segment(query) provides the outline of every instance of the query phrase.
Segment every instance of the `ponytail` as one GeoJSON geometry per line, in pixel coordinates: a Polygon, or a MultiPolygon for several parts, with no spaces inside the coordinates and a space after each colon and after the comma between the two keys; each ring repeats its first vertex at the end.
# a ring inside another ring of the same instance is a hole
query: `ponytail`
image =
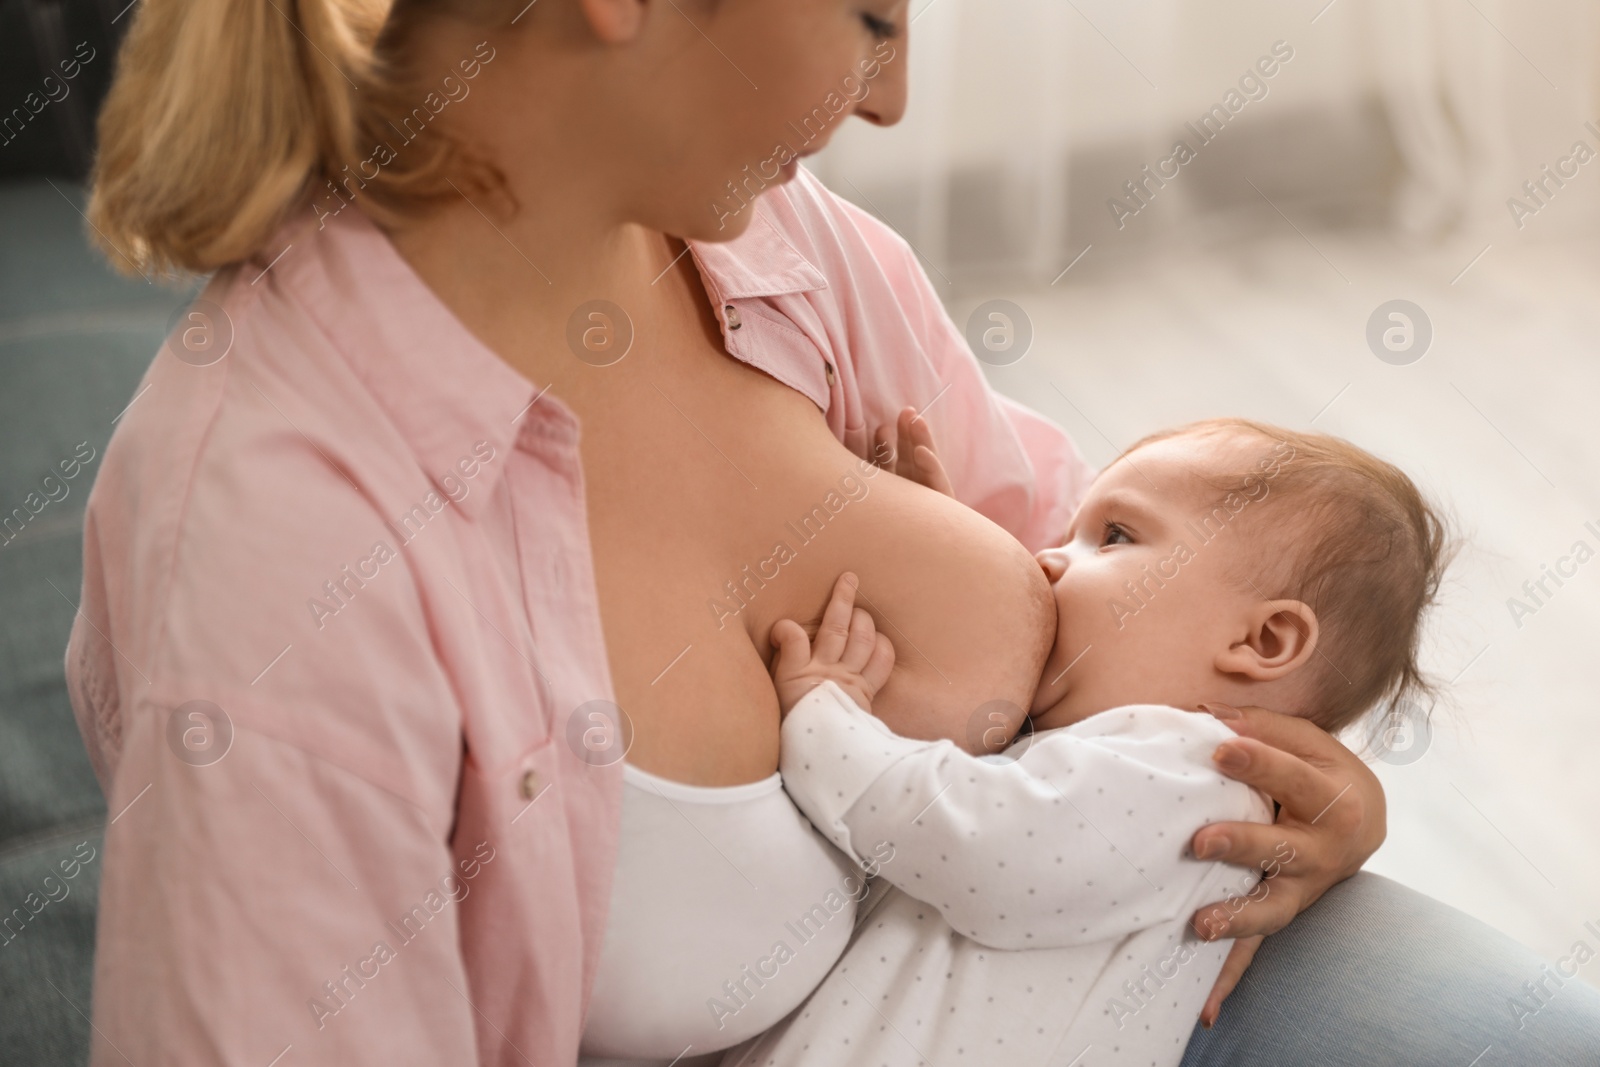
{"type": "Polygon", "coordinates": [[[376,143],[395,136],[385,116],[403,112],[407,71],[383,53],[401,51],[421,4],[413,0],[143,0],[121,49],[113,82],[101,114],[88,214],[96,243],[117,269],[129,274],[206,273],[259,252],[288,213],[316,193],[354,196],[357,188],[379,220],[393,219],[421,201],[438,199],[454,146],[442,131],[432,131],[366,181],[354,175],[376,143]]]}

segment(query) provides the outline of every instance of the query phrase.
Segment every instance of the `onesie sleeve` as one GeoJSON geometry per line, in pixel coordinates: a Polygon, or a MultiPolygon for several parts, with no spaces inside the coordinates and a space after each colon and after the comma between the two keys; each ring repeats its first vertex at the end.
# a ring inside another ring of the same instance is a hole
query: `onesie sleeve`
{"type": "Polygon", "coordinates": [[[949,741],[918,741],[897,736],[829,682],[801,700],[783,723],[780,769],[789,793],[818,829],[860,862],[877,855],[882,876],[907,893],[937,908],[956,932],[1002,949],[1061,947],[1126,935],[1185,914],[1193,889],[1219,865],[1192,858],[1188,840],[1201,826],[1218,821],[1271,822],[1271,807],[1258,792],[1213,770],[1210,756],[1216,745],[1235,735],[1212,717],[1153,704],[1119,708],[1017,743],[999,757],[972,757],[949,741]]]}

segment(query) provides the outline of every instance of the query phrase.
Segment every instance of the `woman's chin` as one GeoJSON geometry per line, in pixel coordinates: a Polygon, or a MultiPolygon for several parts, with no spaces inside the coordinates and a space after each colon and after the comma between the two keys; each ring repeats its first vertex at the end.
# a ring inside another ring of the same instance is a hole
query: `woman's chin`
{"type": "Polygon", "coordinates": [[[721,199],[710,199],[703,210],[691,213],[685,221],[676,227],[661,227],[665,231],[683,239],[701,241],[711,243],[732,241],[743,235],[752,223],[756,208],[754,201],[746,201],[742,204],[721,199]]]}

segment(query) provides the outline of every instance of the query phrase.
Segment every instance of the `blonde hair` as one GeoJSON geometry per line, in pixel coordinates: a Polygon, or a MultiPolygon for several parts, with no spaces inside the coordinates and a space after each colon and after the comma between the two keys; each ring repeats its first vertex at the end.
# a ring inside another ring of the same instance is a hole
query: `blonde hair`
{"type": "Polygon", "coordinates": [[[92,238],[117,269],[130,274],[206,273],[259,252],[288,213],[321,191],[358,190],[368,212],[389,222],[453,193],[447,181],[453,175],[479,189],[500,184],[499,172],[439,130],[430,127],[369,178],[354,174],[376,145],[396,138],[392,121],[418,102],[420,79],[406,61],[414,33],[428,18],[443,14],[469,20],[505,6],[496,0],[143,0],[119,52],[115,76],[100,117],[89,207],[92,238]]]}
{"type": "MultiPolygon", "coordinates": [[[[1309,718],[1328,731],[1338,731],[1381,703],[1396,707],[1409,702],[1431,704],[1438,687],[1420,669],[1418,658],[1424,615],[1436,600],[1443,575],[1457,547],[1446,520],[1403,471],[1344,440],[1326,434],[1297,432],[1236,417],[1202,421],[1147,436],[1128,451],[1159,440],[1193,434],[1242,433],[1291,447],[1290,457],[1277,463],[1264,506],[1287,509],[1296,535],[1293,544],[1275,547],[1278,567],[1257,579],[1270,585],[1256,590],[1269,599],[1295,599],[1306,603],[1317,615],[1321,636],[1319,652],[1309,667],[1314,681],[1309,718]]],[[[1252,496],[1249,485],[1264,480],[1261,472],[1237,472],[1216,483],[1219,490],[1252,496]]]]}

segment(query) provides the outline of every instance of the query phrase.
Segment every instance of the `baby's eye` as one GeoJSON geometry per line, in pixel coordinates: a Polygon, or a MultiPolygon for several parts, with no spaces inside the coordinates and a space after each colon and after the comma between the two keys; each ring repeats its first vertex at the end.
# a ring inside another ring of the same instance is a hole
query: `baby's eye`
{"type": "Polygon", "coordinates": [[[1132,539],[1125,528],[1114,522],[1108,520],[1103,523],[1104,530],[1102,538],[1101,547],[1105,547],[1115,544],[1132,543],[1132,539]]]}

